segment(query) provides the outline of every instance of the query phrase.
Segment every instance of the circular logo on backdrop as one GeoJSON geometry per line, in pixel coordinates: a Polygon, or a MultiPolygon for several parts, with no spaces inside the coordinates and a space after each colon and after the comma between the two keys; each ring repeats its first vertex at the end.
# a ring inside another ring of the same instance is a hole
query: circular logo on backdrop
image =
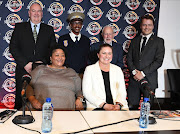
{"type": "Polygon", "coordinates": [[[91,42],[90,44],[92,45],[93,44],[99,42],[99,39],[95,37],[89,37],[89,38],[91,42]]]}
{"type": "Polygon", "coordinates": [[[121,30],[116,24],[112,23],[111,23],[108,25],[112,27],[114,32],[114,36],[117,36],[118,35],[120,30],[121,30]]]}
{"type": "Polygon", "coordinates": [[[12,12],[17,12],[21,10],[22,8],[23,5],[24,7],[24,2],[23,4],[21,0],[8,0],[5,6],[6,7],[12,12]]]}
{"type": "Polygon", "coordinates": [[[2,102],[6,107],[10,108],[14,108],[15,104],[15,95],[10,93],[8,94],[6,94],[3,98],[2,102]]]}
{"type": "Polygon", "coordinates": [[[143,5],[143,6],[147,12],[152,12],[156,9],[154,8],[158,5],[152,0],[146,0],[143,5]]]}
{"type": "Polygon", "coordinates": [[[102,0],[90,0],[90,2],[94,5],[99,5],[104,1],[102,0]]]}
{"type": "Polygon", "coordinates": [[[138,21],[139,17],[134,11],[131,11],[127,12],[124,18],[128,24],[134,24],[138,21]]]}
{"type": "Polygon", "coordinates": [[[88,33],[92,35],[96,35],[99,34],[102,28],[98,22],[92,22],[90,23],[89,23],[86,29],[87,32],[88,30],[88,33]]]}
{"type": "Polygon", "coordinates": [[[11,28],[15,28],[15,24],[18,23],[22,22],[24,20],[22,19],[21,19],[19,15],[13,13],[11,14],[10,14],[7,16],[5,21],[4,22],[6,25],[7,23],[7,26],[11,28]]]}
{"type": "Polygon", "coordinates": [[[123,44],[123,50],[127,53],[128,53],[129,45],[130,47],[131,40],[126,40],[123,44]]]}
{"type": "Polygon", "coordinates": [[[131,39],[132,39],[136,36],[137,32],[135,28],[136,27],[131,26],[128,26],[124,29],[123,34],[124,34],[126,38],[131,39]]]}
{"type": "Polygon", "coordinates": [[[84,13],[84,12],[83,8],[79,5],[77,4],[75,4],[71,6],[67,12],[69,14],[73,13],[74,12],[79,12],[84,13]]]}
{"type": "Polygon", "coordinates": [[[75,3],[80,3],[84,0],[71,0],[75,3]]]}
{"type": "Polygon", "coordinates": [[[65,10],[66,9],[62,6],[63,5],[57,2],[53,2],[49,7],[47,10],[48,11],[52,14],[50,15],[57,16],[55,17],[62,15],[62,14],[65,10]]]}
{"type": "Polygon", "coordinates": [[[14,78],[7,78],[3,83],[2,88],[3,88],[8,92],[14,92],[16,89],[16,83],[14,78]]]}
{"type": "Polygon", "coordinates": [[[12,76],[10,77],[15,76],[15,73],[16,63],[12,62],[8,62],[8,64],[7,62],[2,70],[2,72],[3,72],[8,76],[12,76]]]}
{"type": "Polygon", "coordinates": [[[32,4],[36,2],[37,3],[41,6],[42,9],[45,8],[45,4],[44,6],[41,1],[37,0],[34,0],[30,1],[27,7],[28,10],[30,8],[32,4]]]}
{"type": "Polygon", "coordinates": [[[12,55],[9,51],[9,47],[7,47],[3,53],[3,57],[4,55],[8,60],[13,61],[14,61],[14,59],[12,55]]]}
{"type": "Polygon", "coordinates": [[[64,25],[64,23],[60,22],[62,21],[57,18],[53,18],[48,21],[48,25],[52,26],[54,30],[54,32],[59,32],[62,28],[64,25]]]}
{"type": "Polygon", "coordinates": [[[14,30],[10,30],[6,32],[4,38],[3,36],[3,40],[7,40],[6,41],[9,45],[12,35],[12,34],[14,30]]]}
{"type": "Polygon", "coordinates": [[[95,6],[90,8],[88,13],[86,14],[93,20],[99,20],[102,16],[103,13],[102,10],[98,7],[95,6]]]}
{"type": "Polygon", "coordinates": [[[139,6],[140,4],[139,0],[128,0],[125,2],[125,6],[126,4],[128,8],[132,10],[136,10],[139,6]]]}
{"type": "Polygon", "coordinates": [[[113,8],[111,9],[110,9],[106,15],[107,18],[112,22],[117,22],[120,18],[122,15],[123,14],[120,14],[119,10],[118,10],[114,8],[113,8]]]}
{"type": "Polygon", "coordinates": [[[116,7],[120,6],[123,1],[124,0],[107,0],[107,1],[112,7],[116,7]]]}

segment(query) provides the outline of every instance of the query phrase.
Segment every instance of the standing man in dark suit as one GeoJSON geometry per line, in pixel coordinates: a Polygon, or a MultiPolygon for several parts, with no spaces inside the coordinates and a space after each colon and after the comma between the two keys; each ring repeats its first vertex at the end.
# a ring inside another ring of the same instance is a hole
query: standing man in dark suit
{"type": "Polygon", "coordinates": [[[84,35],[83,36],[80,32],[82,28],[84,17],[85,19],[85,15],[83,13],[79,12],[75,12],[68,15],[67,21],[69,24],[70,29],[71,29],[70,33],[60,36],[59,39],[58,44],[62,45],[65,49],[67,53],[67,57],[65,63],[67,66],[73,68],[79,74],[81,78],[84,71],[87,64],[88,57],[90,46],[90,42],[89,38],[84,35]]]}
{"type": "Polygon", "coordinates": [[[113,50],[113,58],[111,62],[112,63],[120,67],[121,67],[122,70],[124,66],[123,61],[123,50],[121,45],[117,43],[113,42],[114,36],[114,32],[111,26],[105,26],[102,31],[102,33],[103,41],[98,42],[91,45],[90,50],[89,61],[90,59],[90,64],[94,64],[98,61],[98,57],[97,56],[98,50],[101,44],[106,43],[112,46],[113,50]]]}
{"type": "Polygon", "coordinates": [[[55,39],[55,35],[52,27],[43,23],[41,23],[42,15],[43,17],[43,12],[41,7],[38,3],[34,2],[30,7],[29,11],[28,12],[30,20],[31,21],[21,23],[17,23],[14,30],[9,47],[10,47],[10,51],[15,59],[15,60],[17,64],[15,73],[17,74],[15,75],[16,81],[16,89],[15,108],[19,110],[22,106],[21,92],[22,88],[22,77],[23,75],[31,72],[32,71],[32,67],[37,64],[47,64],[48,60],[49,52],[50,47],[54,45],[55,45],[56,41],[55,39]]]}
{"type": "MultiPolygon", "coordinates": [[[[130,47],[128,51],[127,58],[128,67],[131,73],[130,81],[129,82],[129,86],[127,90],[128,92],[128,99],[129,105],[133,105],[132,109],[138,109],[139,104],[141,96],[142,93],[144,97],[149,97],[149,92],[144,89],[142,83],[143,85],[142,80],[146,80],[149,84],[149,88],[154,92],[155,92],[155,90],[158,86],[158,71],[157,73],[158,68],[160,68],[163,62],[165,52],[164,41],[163,39],[158,37],[153,34],[154,24],[154,18],[150,15],[144,15],[141,19],[140,26],[142,33],[141,31],[141,36],[139,36],[133,39],[131,43],[130,47]]],[[[151,103],[152,105],[153,103],[153,99],[154,99],[152,95],[150,95],[151,103]]]]}

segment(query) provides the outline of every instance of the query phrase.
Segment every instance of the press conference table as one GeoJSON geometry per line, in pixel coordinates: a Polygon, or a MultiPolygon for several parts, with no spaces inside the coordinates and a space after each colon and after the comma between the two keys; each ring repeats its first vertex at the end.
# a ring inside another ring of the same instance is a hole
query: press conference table
{"type": "MultiPolygon", "coordinates": [[[[128,133],[132,134],[136,133],[140,133],[144,131],[149,134],[153,133],[154,134],[160,133],[165,134],[166,131],[169,134],[176,134],[180,133],[180,118],[175,118],[168,120],[156,119],[157,123],[153,125],[149,125],[147,129],[146,129],[139,128],[139,125],[137,119],[131,120],[124,122],[118,123],[121,121],[139,117],[139,111],[55,111],[54,110],[52,124],[53,122],[53,128],[51,134],[70,133],[80,132],[81,133],[114,133],[128,133]],[[112,125],[96,128],[93,127],[101,126],[107,124],[112,124],[110,123],[115,123],[112,125]],[[94,128],[95,129],[90,129],[90,128],[94,128]]],[[[12,123],[12,119],[17,115],[21,115],[23,111],[18,111],[18,112],[5,122],[0,124],[0,134],[35,134],[38,132],[34,132],[27,130],[26,130],[17,126],[12,123]]],[[[40,131],[41,133],[42,112],[40,111],[32,111],[33,115],[36,121],[30,124],[21,125],[21,126],[40,131]]],[[[30,114],[27,110],[26,114],[30,114]]],[[[1,112],[4,109],[0,109],[1,112]]]]}

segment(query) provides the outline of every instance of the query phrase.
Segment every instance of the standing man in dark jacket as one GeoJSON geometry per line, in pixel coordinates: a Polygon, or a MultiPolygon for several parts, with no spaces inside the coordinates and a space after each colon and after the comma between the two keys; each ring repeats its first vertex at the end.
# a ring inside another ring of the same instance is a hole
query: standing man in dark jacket
{"type": "Polygon", "coordinates": [[[28,12],[30,20],[31,21],[21,23],[17,23],[14,30],[9,47],[10,47],[10,51],[15,59],[15,60],[17,64],[15,73],[16,73],[15,77],[16,81],[16,89],[15,108],[19,110],[22,106],[21,92],[22,88],[22,77],[23,75],[31,72],[34,65],[43,64],[47,64],[49,55],[49,50],[51,46],[55,45],[56,41],[55,39],[55,35],[52,27],[43,23],[41,23],[41,21],[43,14],[42,8],[39,3],[35,2],[30,6],[30,8],[28,12]]]}
{"type": "Polygon", "coordinates": [[[85,15],[82,13],[78,12],[74,12],[74,13],[69,14],[67,20],[69,24],[71,30],[70,33],[60,36],[59,39],[58,44],[62,45],[65,49],[67,53],[67,57],[65,63],[67,66],[73,68],[81,77],[84,71],[87,64],[88,57],[90,46],[90,42],[89,38],[81,34],[80,32],[82,28],[84,17],[85,19],[85,15]]]}
{"type": "Polygon", "coordinates": [[[103,41],[98,42],[91,45],[90,50],[90,57],[89,55],[90,64],[95,64],[98,60],[97,54],[100,46],[101,45],[105,43],[106,43],[112,46],[113,50],[113,58],[111,62],[112,63],[120,67],[121,67],[122,70],[124,66],[123,61],[123,52],[122,45],[119,44],[115,42],[113,42],[114,36],[114,32],[111,26],[105,26],[102,31],[102,33],[103,41]]]}
{"type": "MultiPolygon", "coordinates": [[[[141,96],[142,93],[144,97],[149,97],[149,91],[146,90],[143,86],[144,82],[141,82],[145,80],[149,83],[149,87],[148,88],[155,92],[155,90],[158,86],[158,71],[157,73],[158,68],[160,68],[163,62],[165,52],[164,41],[163,39],[158,37],[153,34],[154,24],[154,18],[150,15],[144,15],[141,19],[140,26],[142,33],[141,31],[141,36],[139,36],[133,39],[131,43],[130,47],[128,51],[127,58],[128,67],[131,73],[130,81],[129,82],[129,86],[127,90],[128,92],[128,103],[134,107],[131,109],[138,109],[139,104],[141,96]]],[[[151,103],[152,105],[153,103],[153,99],[154,99],[152,95],[150,95],[151,103]]]]}

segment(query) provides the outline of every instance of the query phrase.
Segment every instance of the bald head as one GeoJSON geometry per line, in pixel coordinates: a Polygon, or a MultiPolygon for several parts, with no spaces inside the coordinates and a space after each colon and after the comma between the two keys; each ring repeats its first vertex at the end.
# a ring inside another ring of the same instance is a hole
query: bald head
{"type": "Polygon", "coordinates": [[[31,19],[32,23],[36,24],[40,23],[43,15],[43,12],[41,6],[37,3],[33,3],[30,7],[29,12],[28,10],[30,21],[31,19]]]}
{"type": "Polygon", "coordinates": [[[105,26],[102,31],[102,36],[104,40],[105,43],[110,44],[111,44],[111,43],[114,38],[114,32],[112,27],[110,26],[105,26]]]}

